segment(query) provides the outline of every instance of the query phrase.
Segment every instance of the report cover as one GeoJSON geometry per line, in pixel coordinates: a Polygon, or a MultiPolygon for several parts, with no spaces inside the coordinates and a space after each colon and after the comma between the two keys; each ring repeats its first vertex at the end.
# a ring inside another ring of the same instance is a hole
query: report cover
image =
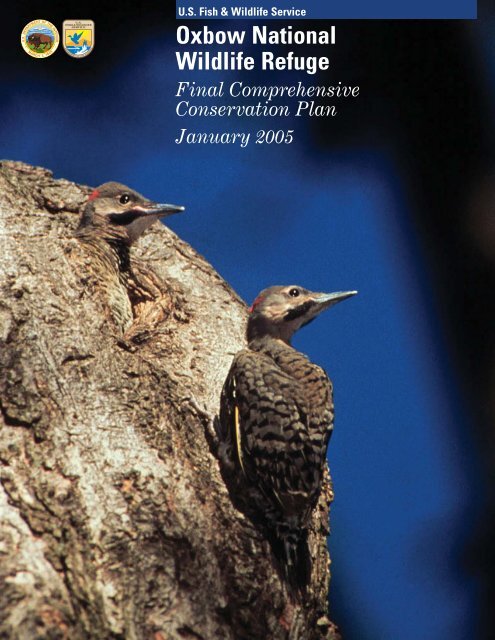
{"type": "Polygon", "coordinates": [[[0,104],[1,342],[0,550],[0,635],[5,638],[116,638],[144,640],[250,638],[344,638],[348,640],[460,640],[493,638],[493,504],[494,260],[493,111],[494,89],[493,4],[479,0],[375,0],[190,0],[110,3],[104,1],[11,3],[2,7],[2,100],[0,104]],[[310,567],[301,568],[301,544],[310,567]]]}

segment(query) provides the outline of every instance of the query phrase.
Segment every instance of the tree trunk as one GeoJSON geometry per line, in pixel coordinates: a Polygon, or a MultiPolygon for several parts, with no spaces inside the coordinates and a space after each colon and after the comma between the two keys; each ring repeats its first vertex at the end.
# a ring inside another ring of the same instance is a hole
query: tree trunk
{"type": "Polygon", "coordinates": [[[63,180],[54,180],[49,171],[14,162],[2,162],[0,174],[0,639],[107,639],[152,640],[193,639],[335,639],[338,633],[327,617],[329,562],[326,546],[330,485],[328,480],[314,518],[309,542],[313,559],[312,582],[303,603],[292,602],[278,574],[270,546],[250,521],[234,508],[206,439],[206,419],[198,407],[215,416],[222,385],[234,353],[244,346],[245,305],[202,257],[163,225],[155,225],[132,251],[134,279],[128,287],[136,321],[126,335],[119,335],[91,272],[90,256],[72,235],[89,189],[63,180]]]}

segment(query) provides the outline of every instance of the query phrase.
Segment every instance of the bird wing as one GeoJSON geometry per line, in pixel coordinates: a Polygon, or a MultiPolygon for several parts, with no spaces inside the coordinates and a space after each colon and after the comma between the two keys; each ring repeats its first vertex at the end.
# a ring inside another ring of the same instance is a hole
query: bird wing
{"type": "Polygon", "coordinates": [[[224,443],[228,443],[232,447],[231,456],[235,459],[235,464],[239,466],[245,475],[241,440],[240,425],[240,415],[239,406],[237,400],[236,378],[233,370],[235,365],[232,365],[222,390],[220,406],[220,427],[221,439],[224,443]]]}
{"type": "Polygon", "coordinates": [[[222,393],[220,420],[224,435],[231,443],[234,462],[250,483],[257,484],[262,491],[273,500],[281,504],[285,511],[299,512],[307,507],[319,490],[322,466],[326,450],[327,436],[322,459],[322,445],[314,446],[310,412],[300,383],[278,367],[270,357],[262,353],[243,350],[235,356],[222,393]]]}

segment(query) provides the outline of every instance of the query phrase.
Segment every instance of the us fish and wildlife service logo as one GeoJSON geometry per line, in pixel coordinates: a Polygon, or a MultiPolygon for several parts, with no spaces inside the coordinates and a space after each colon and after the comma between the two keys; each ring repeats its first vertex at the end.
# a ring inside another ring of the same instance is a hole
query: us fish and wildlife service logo
{"type": "Polygon", "coordinates": [[[59,44],[59,34],[57,28],[50,22],[42,19],[38,19],[32,21],[25,26],[21,35],[21,44],[26,53],[35,58],[45,58],[51,56],[56,50],[59,44]]]}
{"type": "Polygon", "coordinates": [[[77,58],[84,58],[92,52],[94,47],[95,33],[95,28],[93,20],[65,20],[63,23],[63,47],[66,53],[72,57],[77,58]]]}

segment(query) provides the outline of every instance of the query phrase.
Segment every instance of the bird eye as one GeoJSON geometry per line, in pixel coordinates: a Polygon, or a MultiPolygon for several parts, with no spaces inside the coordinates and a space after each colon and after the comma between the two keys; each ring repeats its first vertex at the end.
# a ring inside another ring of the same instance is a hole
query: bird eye
{"type": "Polygon", "coordinates": [[[301,294],[300,293],[299,289],[295,288],[291,288],[293,289],[290,289],[289,294],[292,297],[297,297],[301,294]]]}
{"type": "Polygon", "coordinates": [[[119,201],[122,204],[127,204],[130,200],[130,198],[128,194],[124,194],[120,196],[119,201]]]}

